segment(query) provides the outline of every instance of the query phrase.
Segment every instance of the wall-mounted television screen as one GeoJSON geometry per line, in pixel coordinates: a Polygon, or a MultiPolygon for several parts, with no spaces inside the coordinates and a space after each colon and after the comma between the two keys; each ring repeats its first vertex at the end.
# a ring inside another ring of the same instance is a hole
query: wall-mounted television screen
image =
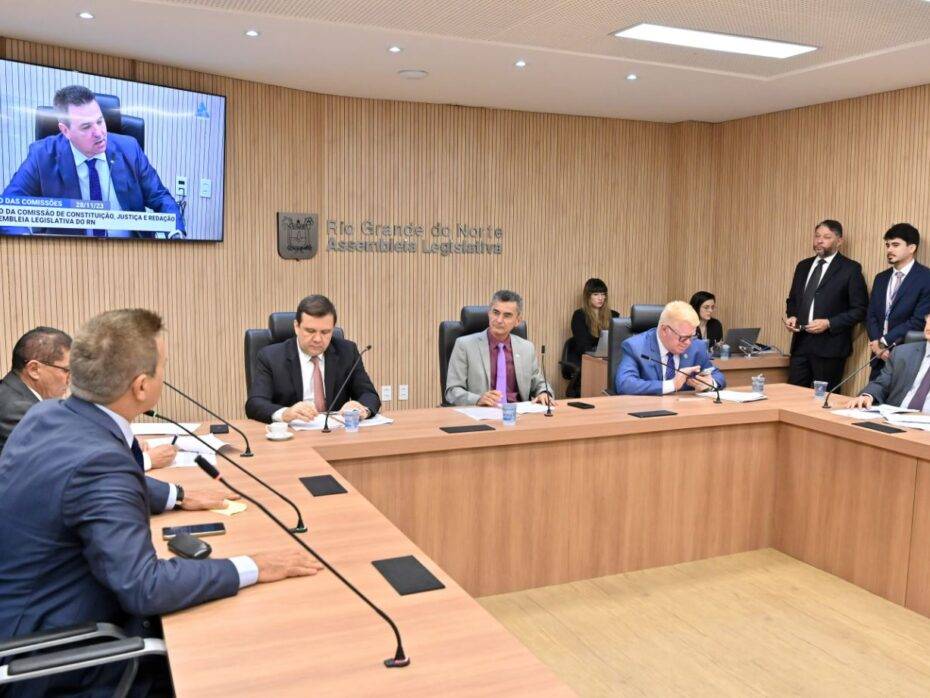
{"type": "Polygon", "coordinates": [[[214,241],[223,240],[225,119],[225,97],[152,85],[5,60],[0,60],[0,235],[214,241]]]}

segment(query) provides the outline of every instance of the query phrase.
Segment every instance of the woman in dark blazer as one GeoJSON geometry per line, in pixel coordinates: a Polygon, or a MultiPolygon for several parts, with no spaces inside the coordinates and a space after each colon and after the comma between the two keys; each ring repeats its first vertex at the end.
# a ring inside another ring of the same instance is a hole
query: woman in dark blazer
{"type": "Polygon", "coordinates": [[[599,278],[589,278],[583,288],[583,306],[575,310],[571,320],[572,339],[569,345],[568,362],[579,368],[566,390],[567,397],[578,397],[580,390],[580,368],[582,355],[596,348],[602,330],[608,330],[611,318],[619,317],[619,312],[610,309],[607,285],[599,278]]]}
{"type": "Polygon", "coordinates": [[[699,291],[691,297],[690,304],[698,314],[700,323],[696,330],[697,337],[706,340],[708,347],[712,347],[723,339],[723,328],[721,323],[713,316],[716,310],[716,300],[714,294],[704,291],[699,291]]]}

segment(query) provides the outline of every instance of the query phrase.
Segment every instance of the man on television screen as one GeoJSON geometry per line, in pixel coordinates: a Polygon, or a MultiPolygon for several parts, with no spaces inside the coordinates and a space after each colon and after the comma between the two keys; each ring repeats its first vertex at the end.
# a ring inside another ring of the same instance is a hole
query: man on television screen
{"type": "MultiPolygon", "coordinates": [[[[53,103],[58,120],[59,134],[41,139],[30,145],[27,157],[3,192],[4,197],[26,196],[101,201],[109,205],[110,210],[143,211],[147,208],[160,213],[171,213],[177,216],[176,230],[166,233],[165,237],[185,237],[186,233],[180,208],[160,179],[134,137],[108,132],[104,116],[93,92],[86,87],[71,85],[57,90],[53,103]]],[[[63,235],[83,235],[101,237],[156,237],[156,233],[121,230],[50,228],[34,228],[33,232],[63,235]]],[[[27,228],[6,228],[4,232],[28,234],[27,228]]]]}

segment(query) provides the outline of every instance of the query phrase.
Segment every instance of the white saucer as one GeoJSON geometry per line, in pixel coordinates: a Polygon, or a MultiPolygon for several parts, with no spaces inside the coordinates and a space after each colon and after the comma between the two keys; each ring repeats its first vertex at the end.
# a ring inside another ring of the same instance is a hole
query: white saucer
{"type": "Polygon", "coordinates": [[[275,436],[268,432],[266,432],[266,439],[274,441],[285,441],[290,439],[294,437],[294,432],[289,432],[282,436],[275,436]]]}

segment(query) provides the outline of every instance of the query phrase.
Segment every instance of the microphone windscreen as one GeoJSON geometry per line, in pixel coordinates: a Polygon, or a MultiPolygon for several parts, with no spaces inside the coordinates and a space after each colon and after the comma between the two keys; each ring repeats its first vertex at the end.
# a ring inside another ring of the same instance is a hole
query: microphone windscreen
{"type": "Polygon", "coordinates": [[[220,475],[219,470],[202,455],[198,455],[195,459],[195,461],[200,468],[212,479],[217,479],[220,475]]]}
{"type": "Polygon", "coordinates": [[[143,414],[150,417],[157,418],[158,415],[156,414],[155,410],[150,409],[150,410],[145,411],[143,414]]]}

